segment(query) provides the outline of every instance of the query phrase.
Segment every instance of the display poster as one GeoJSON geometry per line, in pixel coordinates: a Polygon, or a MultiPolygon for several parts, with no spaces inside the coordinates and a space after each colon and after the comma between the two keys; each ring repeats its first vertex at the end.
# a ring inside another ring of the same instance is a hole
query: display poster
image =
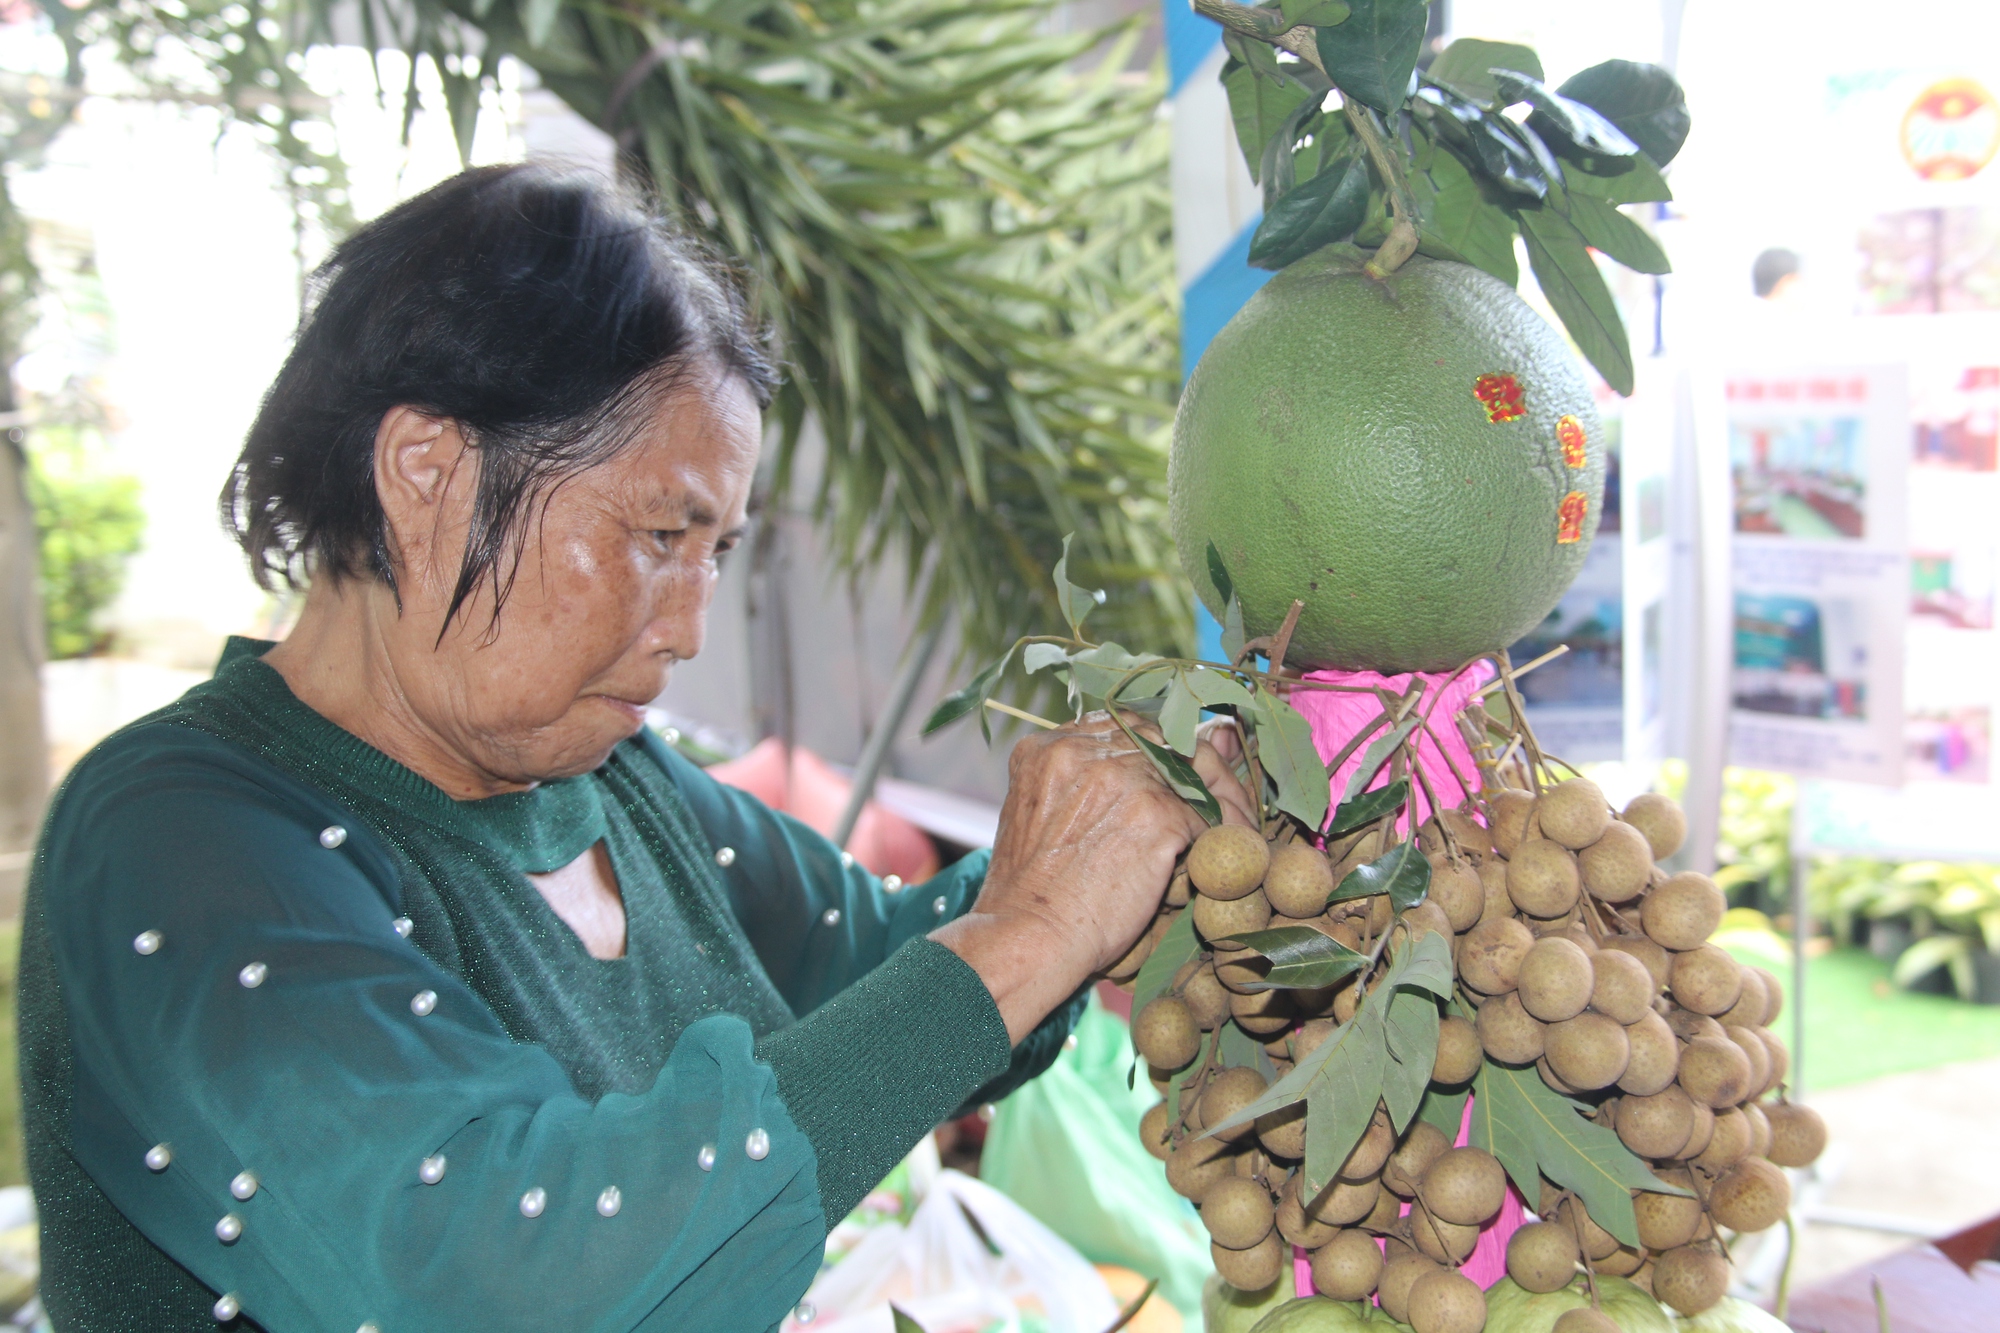
{"type": "Polygon", "coordinates": [[[1661,361],[1643,362],[1634,393],[1623,414],[1619,474],[1622,518],[1620,540],[1623,569],[1623,749],[1626,762],[1651,766],[1666,757],[1665,647],[1672,560],[1668,513],[1674,424],[1673,386],[1661,361]]]}
{"type": "Polygon", "coordinates": [[[1905,484],[1911,441],[1905,369],[1896,365],[1735,371],[1725,377],[1732,539],[1732,643],[1730,760],[1742,766],[1894,786],[1902,782],[1904,762],[1904,631],[1911,605],[1905,484]]]}

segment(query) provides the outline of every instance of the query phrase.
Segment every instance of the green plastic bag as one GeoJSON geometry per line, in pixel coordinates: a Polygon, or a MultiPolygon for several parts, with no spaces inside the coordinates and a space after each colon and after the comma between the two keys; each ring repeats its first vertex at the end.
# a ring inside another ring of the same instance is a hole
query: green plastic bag
{"type": "Polygon", "coordinates": [[[1064,1052],[1044,1075],[1020,1088],[997,1107],[981,1158],[980,1179],[1012,1198],[1094,1263],[1118,1265],[1160,1282],[1159,1294],[1181,1311],[1191,1329],[1200,1328],[1202,1283],[1213,1272],[1207,1236],[1192,1206],[1167,1187],[1162,1164],[1144,1150],[1137,1133],[1141,1115],[1158,1099],[1142,1073],[1132,1089],[1126,1085],[1133,1055],[1126,1023],[1103,1008],[1094,993],[1075,1030],[1077,1046],[1064,1052]]]}

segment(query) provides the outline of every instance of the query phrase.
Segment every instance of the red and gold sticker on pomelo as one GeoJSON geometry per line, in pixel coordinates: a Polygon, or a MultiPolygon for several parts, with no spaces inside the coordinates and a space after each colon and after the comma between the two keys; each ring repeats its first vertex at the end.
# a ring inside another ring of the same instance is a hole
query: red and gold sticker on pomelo
{"type": "Polygon", "coordinates": [[[1556,424],[1556,435],[1561,448],[1565,466],[1571,469],[1582,469],[1587,462],[1587,437],[1583,426],[1575,415],[1563,415],[1556,424]]]}
{"type": "Polygon", "coordinates": [[[1515,420],[1525,415],[1524,390],[1514,375],[1501,373],[1488,373],[1477,376],[1473,388],[1473,395],[1485,408],[1489,422],[1500,423],[1515,420]]]}
{"type": "Polygon", "coordinates": [[[1557,544],[1572,544],[1580,541],[1588,506],[1587,496],[1582,491],[1571,491],[1562,498],[1559,506],[1557,544]]]}
{"type": "Polygon", "coordinates": [[[1900,130],[1900,145],[1905,160],[1923,180],[1938,182],[1962,181],[1979,173],[2000,152],[2000,105],[1985,87],[1972,79],[1954,78],[1938,82],[1925,89],[1906,111],[1900,130]]]}

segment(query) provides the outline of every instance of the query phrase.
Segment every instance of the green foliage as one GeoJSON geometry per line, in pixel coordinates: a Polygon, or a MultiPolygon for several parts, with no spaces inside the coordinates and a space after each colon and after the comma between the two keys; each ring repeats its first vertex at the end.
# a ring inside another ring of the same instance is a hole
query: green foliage
{"type": "Polygon", "coordinates": [[[104,652],[110,637],[99,625],[99,616],[114,601],[123,584],[129,558],[139,549],[145,525],[137,479],[109,470],[103,462],[101,445],[87,426],[48,423],[29,437],[29,490],[39,536],[40,574],[49,655],[57,659],[104,652]]]}
{"type": "Polygon", "coordinates": [[[1780,896],[1789,892],[1791,869],[1790,838],[1797,783],[1787,775],[1741,768],[1727,768],[1724,773],[1717,858],[1719,867],[1715,879],[1725,890],[1761,883],[1780,896]]]}

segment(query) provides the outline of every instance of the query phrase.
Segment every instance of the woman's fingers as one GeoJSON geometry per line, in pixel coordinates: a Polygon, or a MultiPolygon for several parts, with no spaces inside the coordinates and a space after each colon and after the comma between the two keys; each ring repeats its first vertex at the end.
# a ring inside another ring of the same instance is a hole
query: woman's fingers
{"type": "Polygon", "coordinates": [[[1247,825],[1254,828],[1260,826],[1257,810],[1250,795],[1229,764],[1212,744],[1205,740],[1198,744],[1192,762],[1209,790],[1217,799],[1223,810],[1225,822],[1247,825]]]}

